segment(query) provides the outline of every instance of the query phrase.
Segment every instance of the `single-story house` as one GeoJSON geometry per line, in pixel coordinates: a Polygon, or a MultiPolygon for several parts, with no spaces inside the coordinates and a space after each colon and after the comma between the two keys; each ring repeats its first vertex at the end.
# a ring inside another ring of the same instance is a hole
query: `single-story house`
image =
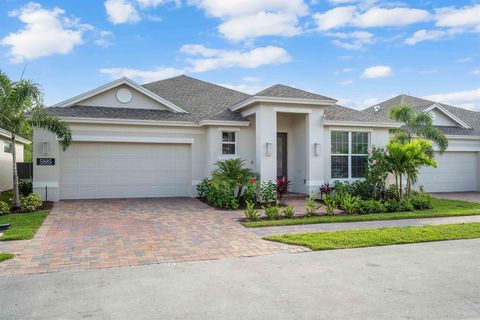
{"type": "MultiPolygon", "coordinates": [[[[13,171],[12,152],[11,133],[5,130],[0,128],[0,192],[12,189],[13,187],[13,171]]],[[[21,137],[17,136],[16,139],[16,156],[17,162],[23,162],[24,156],[24,144],[30,144],[30,141],[21,137]]]]}
{"type": "Polygon", "coordinates": [[[391,108],[400,104],[411,105],[415,110],[427,112],[432,115],[434,125],[444,133],[448,139],[449,145],[446,151],[442,154],[437,154],[436,157],[438,164],[438,168],[424,168],[421,172],[417,186],[423,186],[426,191],[431,192],[452,192],[479,191],[480,187],[480,172],[479,168],[480,162],[479,154],[480,150],[480,113],[449,105],[403,94],[392,98],[381,103],[375,105],[364,110],[364,112],[383,117],[388,117],[388,113],[391,108]]]}
{"type": "Polygon", "coordinates": [[[74,140],[67,150],[63,151],[55,135],[35,127],[33,148],[34,168],[33,190],[50,200],[72,199],[140,197],[195,196],[197,184],[213,170],[217,161],[237,157],[244,159],[246,165],[258,172],[262,181],[272,180],[285,175],[292,181],[292,191],[304,193],[318,192],[321,185],[333,179],[354,180],[362,177],[368,147],[372,145],[385,145],[389,139],[389,129],[402,126],[382,116],[343,107],[336,104],[337,100],[317,94],[278,84],[253,95],[247,94],[186,76],[180,76],[141,85],[124,77],[45,109],[69,123],[74,140]]]}

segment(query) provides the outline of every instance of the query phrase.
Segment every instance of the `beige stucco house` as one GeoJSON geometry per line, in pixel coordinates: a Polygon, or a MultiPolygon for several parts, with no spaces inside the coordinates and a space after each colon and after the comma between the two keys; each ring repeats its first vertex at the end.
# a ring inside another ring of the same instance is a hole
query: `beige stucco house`
{"type": "MultiPolygon", "coordinates": [[[[5,130],[0,129],[0,192],[12,189],[13,187],[13,173],[12,152],[11,133],[5,130]]],[[[16,137],[16,154],[17,162],[23,162],[24,156],[24,145],[31,142],[21,137],[16,137]]]]}
{"type": "Polygon", "coordinates": [[[334,179],[352,180],[362,177],[368,146],[383,146],[389,141],[389,129],[401,126],[383,116],[338,106],[335,99],[282,85],[275,85],[254,95],[247,94],[185,76],[180,76],[139,86],[125,77],[48,108],[47,111],[60,117],[69,123],[73,134],[73,144],[64,152],[53,134],[40,129],[34,129],[33,155],[34,159],[34,191],[44,196],[47,188],[49,200],[132,197],[195,196],[197,184],[213,170],[216,161],[236,157],[244,159],[246,164],[258,172],[262,180],[273,180],[280,176],[287,176],[292,182],[292,191],[304,193],[318,192],[321,185],[334,179]]]}

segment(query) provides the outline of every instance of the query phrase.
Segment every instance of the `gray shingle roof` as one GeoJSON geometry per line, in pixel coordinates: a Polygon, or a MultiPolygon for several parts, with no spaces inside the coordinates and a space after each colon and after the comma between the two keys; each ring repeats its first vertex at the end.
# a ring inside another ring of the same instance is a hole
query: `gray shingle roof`
{"type": "Polygon", "coordinates": [[[143,87],[163,98],[164,98],[190,113],[191,117],[196,121],[205,120],[246,120],[238,113],[229,111],[228,108],[250,97],[250,95],[207,82],[183,75],[142,85],[143,87]]]}
{"type": "Polygon", "coordinates": [[[463,135],[480,136],[480,113],[478,112],[468,110],[437,102],[408,95],[402,94],[375,105],[364,110],[366,112],[384,117],[388,117],[388,113],[391,108],[400,104],[411,105],[416,111],[422,111],[434,104],[438,104],[467,124],[474,129],[467,129],[459,127],[445,126],[438,126],[445,134],[458,135],[463,135]],[[379,111],[374,111],[376,106],[379,111]]]}
{"type": "Polygon", "coordinates": [[[324,96],[306,91],[291,87],[279,84],[276,84],[257,93],[255,96],[273,97],[286,98],[309,99],[314,100],[329,100],[336,101],[335,99],[324,96]]]}
{"type": "Polygon", "coordinates": [[[356,121],[374,123],[395,123],[395,122],[387,118],[362,111],[357,110],[337,105],[330,107],[325,109],[325,119],[335,121],[356,121]]]}

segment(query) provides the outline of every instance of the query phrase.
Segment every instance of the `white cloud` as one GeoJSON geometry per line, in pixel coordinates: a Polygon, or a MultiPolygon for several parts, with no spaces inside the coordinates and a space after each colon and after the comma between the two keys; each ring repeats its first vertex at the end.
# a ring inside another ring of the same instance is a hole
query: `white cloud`
{"type": "Polygon", "coordinates": [[[237,41],[253,39],[257,37],[274,35],[281,36],[292,36],[300,33],[301,29],[298,24],[298,19],[308,13],[308,7],[303,0],[292,0],[288,1],[280,0],[231,0],[227,1],[223,0],[190,0],[189,3],[198,7],[205,11],[210,16],[219,18],[223,21],[218,27],[219,32],[226,38],[230,40],[237,41]]]}
{"type": "Polygon", "coordinates": [[[40,4],[31,2],[17,11],[10,12],[9,16],[16,17],[26,25],[23,28],[16,32],[8,34],[7,36],[0,40],[0,45],[10,46],[10,50],[9,54],[12,62],[20,62],[41,57],[49,56],[55,54],[67,54],[71,52],[74,47],[83,43],[82,35],[84,31],[93,30],[92,26],[85,24],[79,24],[77,19],[73,19],[65,18],[63,9],[56,7],[50,10],[42,8],[40,4]]]}
{"type": "Polygon", "coordinates": [[[221,85],[228,88],[239,91],[244,92],[249,94],[253,94],[257,93],[261,91],[265,88],[269,86],[270,85],[266,85],[262,84],[260,79],[253,77],[243,77],[241,83],[237,84],[223,83],[219,85],[221,85]]]}
{"type": "MultiPolygon", "coordinates": [[[[352,26],[362,28],[404,26],[421,22],[427,21],[431,19],[431,15],[428,11],[420,9],[401,7],[388,8],[374,7],[367,7],[363,8],[356,6],[340,6],[322,13],[317,13],[313,15],[317,25],[318,30],[325,31],[347,26],[352,26]]],[[[347,3],[346,1],[341,3],[347,3]]]]}
{"type": "Polygon", "coordinates": [[[446,30],[429,30],[424,29],[417,31],[410,37],[405,40],[404,43],[410,45],[414,45],[420,42],[427,41],[431,41],[440,40],[454,36],[458,31],[454,29],[446,30]]]}
{"type": "Polygon", "coordinates": [[[467,6],[459,9],[451,7],[436,9],[436,25],[442,27],[475,27],[480,26],[480,4],[473,6],[467,6]]]}
{"type": "Polygon", "coordinates": [[[289,62],[291,58],[287,51],[282,48],[271,46],[255,48],[249,51],[234,51],[210,49],[200,45],[185,45],[181,47],[180,51],[188,55],[197,57],[188,60],[191,65],[192,66],[187,69],[192,72],[203,72],[215,69],[224,68],[240,67],[245,68],[254,68],[265,65],[278,64],[289,62]]]}
{"type": "Polygon", "coordinates": [[[467,63],[472,61],[474,59],[471,57],[466,57],[458,59],[454,62],[459,63],[467,63]]]}
{"type": "Polygon", "coordinates": [[[371,106],[378,103],[379,102],[378,98],[374,97],[369,97],[371,98],[368,98],[363,101],[363,105],[367,106],[371,106]]]}
{"type": "Polygon", "coordinates": [[[327,11],[323,13],[317,13],[312,16],[316,20],[318,30],[325,31],[342,27],[350,23],[355,15],[356,7],[352,6],[346,6],[342,7],[338,7],[327,11]]]}
{"type": "Polygon", "coordinates": [[[106,0],[104,4],[108,17],[109,21],[110,21],[114,24],[129,23],[133,23],[139,21],[140,17],[136,9],[133,4],[126,0],[106,0]]]}
{"type": "Polygon", "coordinates": [[[246,39],[252,39],[257,37],[273,35],[291,36],[299,34],[301,30],[297,25],[298,16],[286,13],[276,13],[260,12],[256,14],[230,19],[219,25],[218,30],[225,38],[235,41],[240,41],[246,39]]]}
{"type": "Polygon", "coordinates": [[[476,88],[478,89],[469,90],[454,92],[434,94],[426,96],[423,98],[430,100],[448,104],[472,110],[480,110],[480,88],[476,88]]]}
{"type": "Polygon", "coordinates": [[[138,4],[141,8],[148,8],[152,7],[155,8],[159,6],[167,3],[173,1],[178,8],[181,4],[180,0],[136,0],[138,4]]]}
{"type": "Polygon", "coordinates": [[[473,69],[471,73],[474,75],[480,75],[480,69],[475,69],[474,71],[473,69]]]}
{"type": "Polygon", "coordinates": [[[331,33],[327,35],[339,38],[332,41],[333,44],[340,47],[351,50],[357,50],[362,49],[365,45],[374,43],[374,35],[368,32],[362,31],[355,31],[350,33],[331,33]]]}
{"type": "Polygon", "coordinates": [[[389,66],[376,65],[378,66],[375,66],[369,67],[365,69],[362,75],[362,78],[369,79],[387,77],[392,76],[393,74],[392,68],[389,66]]]}
{"type": "Polygon", "coordinates": [[[94,40],[94,43],[100,46],[105,47],[112,45],[112,43],[110,39],[113,37],[113,33],[109,31],[105,31],[103,30],[98,32],[97,39],[94,40]]]}
{"type": "Polygon", "coordinates": [[[410,8],[394,8],[388,9],[384,8],[374,7],[359,15],[355,19],[354,23],[356,26],[365,28],[372,27],[401,26],[403,26],[428,21],[431,17],[430,13],[425,10],[410,8]]]}
{"type": "Polygon", "coordinates": [[[142,83],[152,82],[179,75],[186,71],[182,69],[178,69],[170,67],[159,67],[153,70],[143,70],[127,68],[103,68],[99,70],[103,74],[109,75],[113,79],[117,79],[123,77],[134,79],[142,83]]]}

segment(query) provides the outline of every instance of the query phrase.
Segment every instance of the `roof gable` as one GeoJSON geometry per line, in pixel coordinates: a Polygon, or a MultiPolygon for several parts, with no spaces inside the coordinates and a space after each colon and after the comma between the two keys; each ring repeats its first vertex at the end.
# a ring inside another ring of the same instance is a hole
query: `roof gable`
{"type": "Polygon", "coordinates": [[[261,91],[254,95],[257,96],[266,97],[285,98],[298,99],[321,100],[326,100],[337,101],[337,100],[321,95],[299,89],[280,84],[276,84],[261,91]]]}
{"type": "Polygon", "coordinates": [[[51,107],[69,107],[77,105],[105,107],[126,108],[165,110],[169,110],[176,113],[187,113],[186,111],[164,98],[153,93],[129,79],[124,77],[79,95],[57,104],[51,107]],[[127,95],[122,101],[121,97],[121,92],[127,95]],[[137,101],[130,103],[135,97],[137,101]]]}
{"type": "MultiPolygon", "coordinates": [[[[471,129],[471,126],[470,126],[462,120],[453,114],[445,108],[440,104],[439,103],[435,103],[429,107],[424,110],[424,112],[428,112],[434,116],[435,115],[435,111],[437,111],[444,115],[447,119],[463,128],[467,129],[471,129]]],[[[434,117],[434,124],[437,125],[448,126],[449,124],[448,123],[444,123],[440,124],[439,122],[435,123],[436,120],[439,121],[440,119],[435,119],[434,117]]]]}

